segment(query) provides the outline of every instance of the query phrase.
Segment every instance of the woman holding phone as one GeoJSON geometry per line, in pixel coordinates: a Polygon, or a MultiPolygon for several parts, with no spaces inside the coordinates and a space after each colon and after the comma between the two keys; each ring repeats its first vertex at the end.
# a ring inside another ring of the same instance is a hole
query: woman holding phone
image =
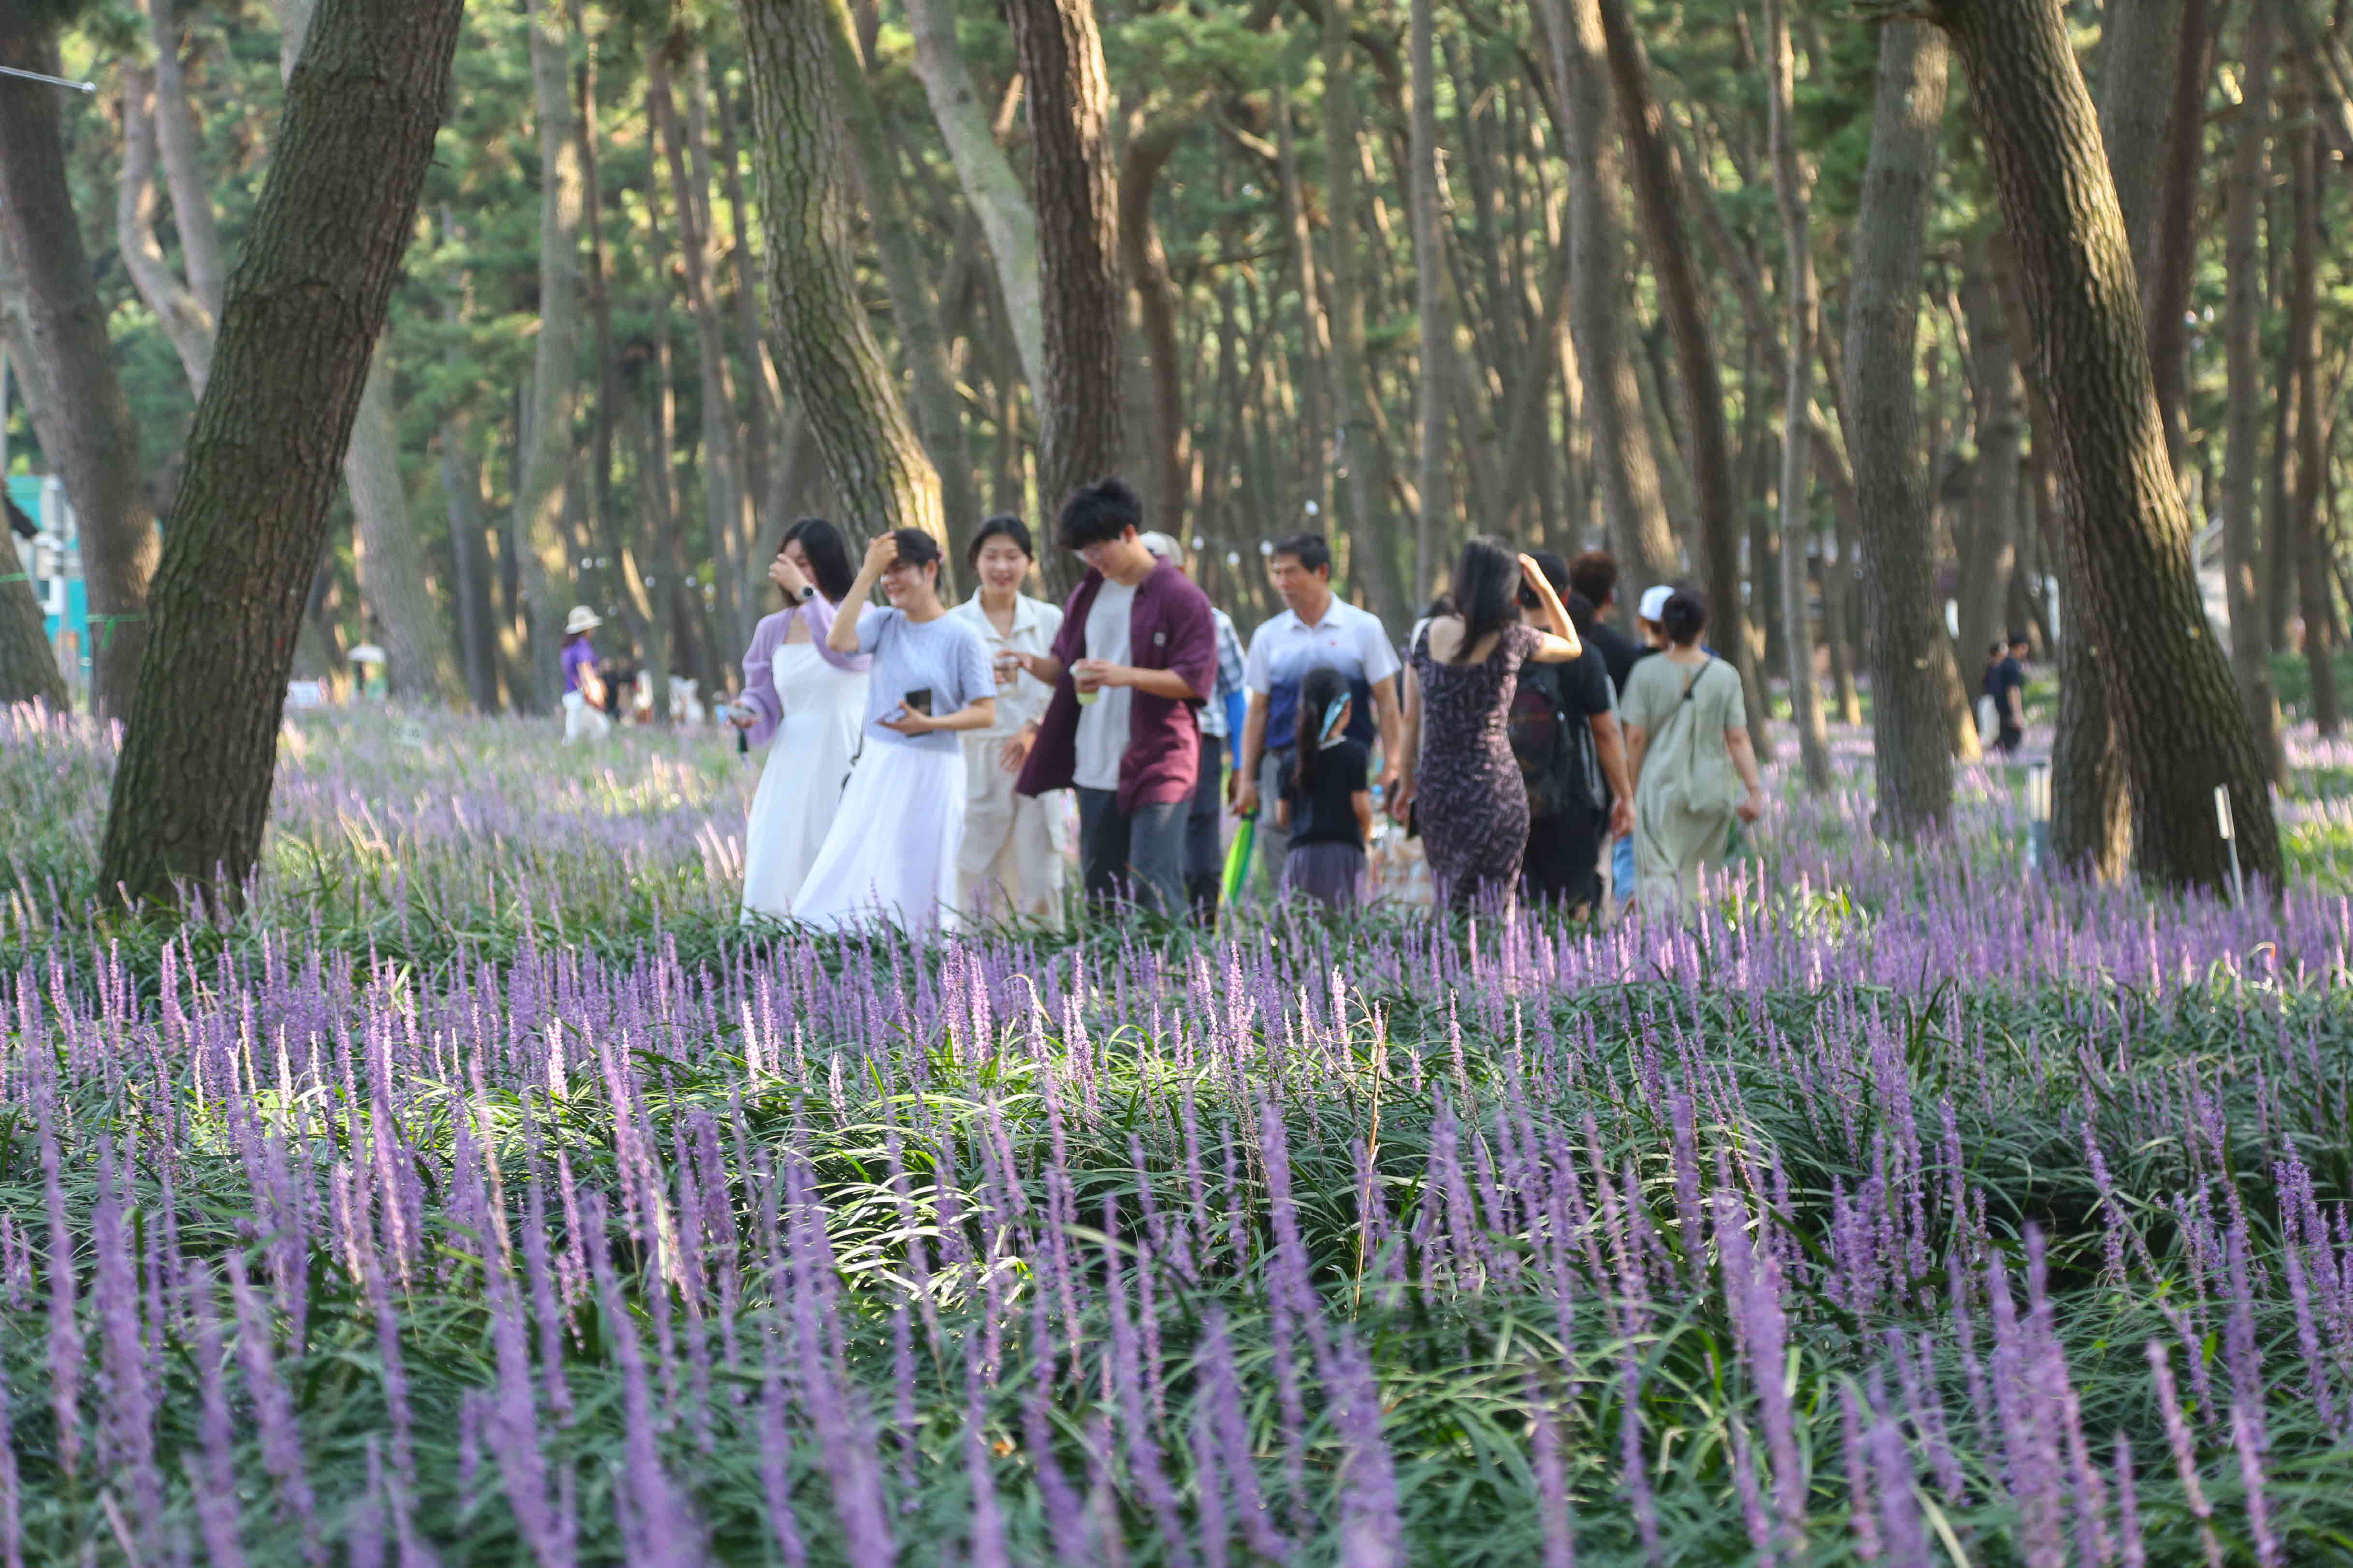
{"type": "Polygon", "coordinates": [[[938,593],[943,557],[937,542],[921,530],[902,529],[873,539],[844,605],[862,605],[878,583],[890,604],[836,616],[826,640],[835,654],[871,656],[862,747],[831,827],[797,900],[795,915],[807,923],[839,929],[879,918],[914,933],[953,924],[967,786],[961,735],[990,728],[996,714],[996,684],[984,642],[965,620],[950,616],[938,593]]]}
{"type": "Polygon", "coordinates": [[[783,595],[785,607],[760,621],[744,658],[745,689],[729,717],[750,747],[773,742],[751,808],[746,829],[743,920],[786,919],[836,816],[854,757],[868,700],[868,658],[835,652],[826,642],[837,612],[852,590],[856,576],[842,534],[831,521],[812,516],[788,527],[767,574],[783,595]]]}

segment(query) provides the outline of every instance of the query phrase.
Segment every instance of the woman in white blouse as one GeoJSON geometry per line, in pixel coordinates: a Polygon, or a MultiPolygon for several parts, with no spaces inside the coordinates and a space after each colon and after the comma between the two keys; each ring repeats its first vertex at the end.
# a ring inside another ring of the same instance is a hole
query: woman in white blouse
{"type": "Polygon", "coordinates": [[[1052,690],[1021,668],[1018,655],[1044,656],[1050,650],[1063,620],[1060,607],[1020,593],[1035,563],[1031,533],[1019,518],[1002,513],[986,520],[968,546],[967,560],[980,584],[976,595],[952,611],[980,634],[989,653],[997,699],[996,721],[987,731],[965,736],[967,784],[965,837],[958,867],[961,912],[976,921],[1009,916],[1059,926],[1062,914],[1068,792],[1031,798],[1015,794],[1014,786],[1052,690]]]}

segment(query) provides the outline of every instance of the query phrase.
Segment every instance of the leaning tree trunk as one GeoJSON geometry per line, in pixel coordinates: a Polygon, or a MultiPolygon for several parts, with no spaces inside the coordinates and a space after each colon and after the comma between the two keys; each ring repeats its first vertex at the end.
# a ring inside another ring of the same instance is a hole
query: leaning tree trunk
{"type": "Polygon", "coordinates": [[[1945,38],[1920,22],[1891,21],[1881,26],[1873,130],[1856,221],[1846,320],[1844,419],[1856,484],[1862,560],[1866,655],[1872,687],[1878,831],[1899,841],[1943,831],[1949,818],[1954,763],[1932,655],[1945,639],[1934,589],[1915,375],[1924,236],[1947,92],[1948,55],[1945,38]]]}
{"type": "Polygon", "coordinates": [[[514,495],[514,533],[520,541],[521,585],[529,617],[531,687],[526,701],[536,710],[553,710],[561,694],[560,653],[575,578],[563,525],[573,453],[584,291],[580,247],[586,195],[571,105],[566,21],[558,0],[529,0],[527,25],[541,170],[541,203],[538,268],[540,323],[534,342],[533,381],[514,495]]]}
{"type": "Polygon", "coordinates": [[[2319,390],[2322,337],[2316,293],[2321,250],[2322,148],[2316,132],[2307,124],[2296,127],[2284,142],[2290,157],[2290,205],[2293,222],[2293,254],[2288,289],[2288,344],[2295,369],[2294,536],[2304,653],[2311,689],[2310,716],[2321,739],[2333,738],[2343,722],[2332,659],[2331,537],[2324,522],[2321,501],[2327,484],[2327,459],[2319,390]]]}
{"type": "Polygon", "coordinates": [[[2213,792],[2227,787],[2245,864],[2275,890],[2281,875],[2280,846],[2262,764],[2224,658],[2206,623],[2190,554],[2189,521],[2166,455],[2130,248],[2094,110],[2056,0],[1938,0],[1935,11],[1969,67],[1989,166],[2018,260],[2033,375],[2043,384],[2059,437],[2057,473],[2069,514],[2069,554],[2086,589],[2090,616],[2069,635],[2100,642],[2100,674],[2132,785],[2136,852],[2144,877],[2167,887],[2223,888],[2231,861],[2215,826],[2213,792]]]}
{"type": "Polygon", "coordinates": [[[142,671],[113,791],[99,879],[102,888],[131,901],[172,899],[182,885],[230,903],[240,898],[258,859],[266,824],[282,704],[305,592],[320,552],[339,469],[410,230],[448,89],[463,0],[322,0],[308,45],[287,86],[287,108],[224,311],[207,391],[197,408],[154,595],[153,658],[142,671]]]}
{"type": "Polygon", "coordinates": [[[1036,400],[1040,426],[1039,484],[1042,506],[1050,516],[1069,492],[1114,472],[1123,452],[1122,323],[1113,161],[1109,134],[1110,93],[1092,0],[1008,0],[1006,7],[1025,82],[1032,142],[1032,196],[1039,229],[1046,384],[1036,400]]]}
{"type": "Polygon", "coordinates": [[[1814,339],[1820,305],[1819,287],[1810,250],[1807,178],[1800,163],[1794,124],[1794,62],[1784,0],[1766,0],[1769,84],[1769,131],[1776,192],[1783,223],[1787,256],[1788,363],[1780,482],[1780,588],[1787,670],[1805,782],[1812,793],[1827,793],[1831,784],[1827,731],[1814,666],[1810,609],[1809,550],[1812,380],[1816,360],[1814,339]]]}
{"type": "MultiPolygon", "coordinates": [[[[120,718],[131,711],[144,647],[149,640],[148,594],[159,544],[153,511],[141,481],[137,431],[114,360],[106,319],[69,189],[57,89],[17,80],[0,92],[0,244],[9,247],[29,306],[29,352],[51,394],[30,410],[43,451],[62,475],[80,531],[91,629],[94,708],[102,715],[120,718]]],[[[0,0],[0,66],[54,74],[58,67],[49,8],[35,0],[0,0]]]]}
{"type": "Polygon", "coordinates": [[[849,211],[841,186],[843,149],[832,104],[834,77],[828,21],[818,8],[832,0],[741,0],[754,96],[754,152],[769,274],[769,303],[776,315],[783,374],[814,435],[829,477],[849,517],[873,531],[913,526],[944,538],[939,479],[900,401],[896,380],[871,331],[856,274],[849,211]]]}
{"type": "Polygon", "coordinates": [[[1419,505],[1414,537],[1412,598],[1419,602],[1434,590],[1438,552],[1449,521],[1450,459],[1448,415],[1454,350],[1439,192],[1433,0],[1409,0],[1409,52],[1411,80],[1409,199],[1415,265],[1415,303],[1419,328],[1418,405],[1419,443],[1416,479],[1419,505]]]}
{"type": "Polygon", "coordinates": [[[2233,672],[2268,777],[2285,782],[2278,704],[2271,670],[2263,542],[2258,510],[2258,476],[2262,460],[2259,422],[2263,394],[2260,336],[2269,282],[2259,241],[2272,116],[2271,95],[2275,47],[2272,12],[2267,0],[2255,0],[2247,22],[2242,98],[2227,177],[2225,342],[2228,391],[2223,499],[2225,570],[2233,672]]]}
{"type": "Polygon", "coordinates": [[[1593,459],[1609,539],[1624,554],[1620,603],[1636,605],[1647,587],[1673,580],[1679,568],[1674,533],[1669,521],[1637,374],[1622,331],[1626,316],[1625,160],[1610,111],[1603,33],[1596,0],[1548,0],[1551,39],[1562,107],[1568,176],[1568,242],[1573,251],[1570,323],[1585,409],[1591,424],[1593,459]]]}
{"type": "Polygon", "coordinates": [[[1634,191],[1662,310],[1671,330],[1686,405],[1690,464],[1700,515],[1703,563],[1709,598],[1711,640],[1721,647],[1745,680],[1752,737],[1760,752],[1766,749],[1763,684],[1752,658],[1741,592],[1739,546],[1743,522],[1735,489],[1720,368],[1710,331],[1707,309],[1684,228],[1681,195],[1660,109],[1651,96],[1647,53],[1625,0],[1597,0],[1634,191]]]}

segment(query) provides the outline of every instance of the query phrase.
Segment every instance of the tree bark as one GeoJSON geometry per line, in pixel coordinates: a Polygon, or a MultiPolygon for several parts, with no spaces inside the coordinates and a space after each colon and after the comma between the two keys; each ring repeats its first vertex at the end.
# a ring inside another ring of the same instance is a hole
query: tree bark
{"type": "Polygon", "coordinates": [[[2266,578],[2258,498],[2258,477],[2262,460],[2259,422],[2263,394],[2260,337],[2269,280],[2260,250],[2260,227],[2272,120],[2272,86],[2276,44],[2270,0],[2254,0],[2247,21],[2241,103],[2227,175],[2225,351],[2228,388],[2223,492],[2225,570],[2233,673],[2269,778],[2285,782],[2279,710],[2270,664],[2266,578]]]}
{"type": "Polygon", "coordinates": [[[899,399],[897,385],[871,330],[855,275],[842,174],[829,26],[817,7],[839,0],[741,0],[754,109],[754,156],[767,254],[769,307],[776,318],[782,372],[818,445],[828,476],[855,526],[875,530],[913,526],[944,538],[939,479],[899,399]]]}
{"type": "Polygon", "coordinates": [[[1622,555],[1621,601],[1632,606],[1650,585],[1674,580],[1680,567],[1635,367],[1622,331],[1628,315],[1624,155],[1610,114],[1605,42],[1597,0],[1546,0],[1560,95],[1568,174],[1569,243],[1574,252],[1570,323],[1584,404],[1591,426],[1593,459],[1609,541],[1622,555]]]}
{"type": "Polygon", "coordinates": [[[1975,518],[1960,556],[1957,619],[1958,646],[1964,659],[1976,659],[1997,639],[2006,640],[2007,588],[2016,552],[2021,425],[2016,394],[2016,363],[2000,280],[1988,274],[2007,264],[2007,240],[1999,237],[1969,247],[1958,297],[1969,333],[1969,380],[1974,410],[1976,458],[1971,500],[1975,518]]]}
{"type": "Polygon", "coordinates": [[[2244,865],[2276,890],[2281,872],[2280,846],[2260,761],[2224,658],[2205,622],[2190,553],[2188,518],[2167,459],[2126,231],[2094,113],[2056,0],[1939,0],[1936,15],[1968,65],[1993,180],[2017,253],[2033,374],[2043,384],[2059,437],[2058,476],[2071,514],[2070,555],[2086,587],[2091,616],[2070,635],[2099,640],[2101,681],[2118,731],[2132,790],[2136,854],[2144,877],[2167,887],[2221,889],[2229,885],[2229,858],[2215,827],[2213,791],[2227,787],[2244,865]]]}
{"type": "Polygon", "coordinates": [[[463,0],[322,0],[308,46],[287,87],[287,107],[239,267],[230,281],[209,385],[196,413],[154,599],[154,658],[142,672],[114,786],[99,879],[102,888],[131,901],[171,900],[182,885],[226,904],[240,899],[259,857],[268,813],[279,724],[302,602],[323,538],[329,505],[409,232],[448,86],[463,0]]]}
{"type": "Polygon", "coordinates": [[[438,704],[458,699],[461,680],[427,576],[423,550],[409,512],[401,475],[388,336],[375,345],[343,467],[353,507],[357,573],[363,600],[376,622],[373,633],[385,649],[387,687],[395,695],[438,704]]]}
{"type": "MultiPolygon", "coordinates": [[[[0,552],[0,706],[38,700],[58,714],[70,710],[70,693],[47,637],[44,613],[11,531],[0,521],[0,538],[7,546],[0,552]]],[[[19,331],[22,293],[4,246],[0,246],[0,476],[6,472],[5,427],[9,382],[19,331]]]]}
{"type": "Polygon", "coordinates": [[[573,559],[564,542],[563,519],[572,463],[583,298],[580,241],[586,195],[570,98],[568,26],[558,0],[529,0],[527,27],[541,168],[539,328],[534,342],[533,381],[513,502],[522,590],[529,618],[533,710],[553,710],[560,698],[562,628],[575,592],[573,559]]]}
{"type": "Polygon", "coordinates": [[[1183,351],[1178,321],[1179,300],[1152,213],[1153,194],[1167,160],[1199,120],[1203,100],[1192,97],[1132,125],[1119,174],[1117,226],[1124,268],[1137,301],[1150,390],[1149,479],[1145,492],[1156,527],[1181,536],[1189,502],[1190,437],[1184,399],[1183,351]]]}
{"type": "MultiPolygon", "coordinates": [[[[37,363],[47,395],[30,409],[44,453],[62,476],[79,527],[91,626],[94,708],[100,715],[120,719],[130,712],[149,632],[146,601],[159,546],[153,510],[141,481],[138,435],[113,358],[106,321],[68,186],[58,89],[19,81],[0,93],[0,245],[8,246],[29,307],[27,354],[37,363]]],[[[53,74],[59,68],[48,8],[31,0],[0,0],[0,65],[53,74]]]]}
{"type": "Polygon", "coordinates": [[[195,396],[202,396],[212,352],[216,312],[204,303],[167,260],[154,228],[158,202],[154,76],[149,69],[128,66],[123,69],[121,98],[122,152],[118,184],[116,231],[121,258],[137,292],[153,313],[176,353],[195,396]]]}
{"type": "Polygon", "coordinates": [[[1624,0],[1596,0],[1638,207],[1663,313],[1673,336],[1677,366],[1685,396],[1690,467],[1700,516],[1703,565],[1710,606],[1711,637],[1740,672],[1746,689],[1752,737],[1763,748],[1763,690],[1751,654],[1739,571],[1740,511],[1736,496],[1720,370],[1683,223],[1681,195],[1661,111],[1651,97],[1647,53],[1624,0]]]}
{"type": "Polygon", "coordinates": [[[1810,791],[1825,795],[1831,785],[1826,723],[1815,675],[1810,601],[1811,434],[1810,417],[1816,353],[1813,341],[1820,297],[1810,251],[1808,177],[1801,164],[1794,123],[1794,61],[1784,0],[1766,0],[1769,123],[1775,188],[1782,219],[1787,257],[1788,364],[1780,480],[1780,586],[1787,670],[1804,776],[1810,791]]]}
{"type": "Polygon", "coordinates": [[[1006,7],[1026,86],[1032,138],[1032,198],[1039,227],[1046,383],[1039,407],[1039,484],[1044,510],[1051,516],[1071,491],[1113,473],[1123,453],[1122,340],[1114,174],[1109,132],[1111,100],[1092,0],[1009,0],[1006,7]]]}
{"type": "Polygon", "coordinates": [[[720,117],[722,185],[728,202],[734,241],[731,255],[737,335],[753,388],[744,409],[744,442],[747,501],[754,519],[756,542],[744,563],[741,622],[733,630],[738,639],[748,643],[765,600],[765,574],[786,509],[778,484],[785,464],[775,442],[784,425],[781,384],[762,322],[751,242],[754,219],[745,193],[734,99],[723,86],[716,95],[720,117]],[[765,514],[768,527],[758,526],[765,514]]]}
{"type": "Polygon", "coordinates": [[[1409,55],[1411,79],[1409,199],[1416,276],[1415,299],[1419,334],[1417,487],[1420,501],[1414,538],[1414,573],[1409,597],[1421,601],[1433,590],[1437,554],[1451,519],[1448,412],[1454,354],[1452,313],[1445,273],[1447,258],[1440,216],[1433,0],[1409,0],[1409,55]]]}
{"type": "Polygon", "coordinates": [[[2321,247],[2322,150],[2315,129],[2309,122],[2292,128],[2287,136],[2294,239],[2288,291],[2287,340],[2294,364],[2295,430],[2293,509],[2303,647],[2311,689],[2311,718],[2321,739],[2333,739],[2343,723],[2332,658],[2331,541],[2323,521],[2322,502],[2328,478],[2319,387],[2322,347],[2316,289],[2321,247]]]}
{"type": "Polygon", "coordinates": [[[954,0],[908,0],[907,15],[914,43],[914,62],[963,192],[983,226],[1024,376],[1036,400],[1047,384],[1038,222],[1010,163],[997,141],[989,113],[978,97],[956,39],[954,0]]]}
{"type": "Polygon", "coordinates": [[[2182,49],[2184,0],[2111,0],[2104,16],[2096,63],[2099,73],[2098,128],[2116,190],[2137,280],[2154,278],[2178,58],[2182,49]]]}
{"type": "Polygon", "coordinates": [[[2196,256],[2195,217],[2205,136],[2204,100],[2212,73],[2219,26],[2213,12],[2228,0],[2180,0],[2181,41],[2177,49],[2158,213],[2149,242],[2149,266],[2141,275],[2144,313],[2147,322],[2152,369],[2171,462],[2179,474],[2187,459],[2186,413],[2189,336],[2187,321],[2196,256]]]}
{"type": "Polygon", "coordinates": [[[1881,26],[1873,128],[1855,226],[1844,351],[1847,382],[1841,407],[1855,476],[1861,537],[1866,655],[1872,687],[1878,832],[1901,842],[1944,831],[1949,818],[1954,762],[1933,659],[1945,637],[1935,599],[1915,375],[1924,240],[1947,92],[1948,54],[1945,38],[1923,23],[1893,20],[1881,26]]]}
{"type": "Polygon", "coordinates": [[[715,281],[712,276],[712,254],[697,197],[702,183],[691,177],[687,153],[672,93],[665,47],[658,45],[649,52],[647,96],[662,150],[677,214],[678,250],[683,263],[689,310],[696,332],[706,526],[713,556],[720,617],[733,635],[740,620],[739,597],[746,588],[735,565],[750,532],[743,460],[737,439],[734,385],[726,347],[715,281]]]}
{"type": "Polygon", "coordinates": [[[470,432],[464,417],[454,416],[442,425],[438,439],[439,475],[447,505],[455,568],[455,597],[462,668],[469,695],[477,712],[493,715],[500,708],[495,619],[491,592],[491,563],[488,542],[491,525],[483,492],[480,459],[472,448],[470,432]]]}

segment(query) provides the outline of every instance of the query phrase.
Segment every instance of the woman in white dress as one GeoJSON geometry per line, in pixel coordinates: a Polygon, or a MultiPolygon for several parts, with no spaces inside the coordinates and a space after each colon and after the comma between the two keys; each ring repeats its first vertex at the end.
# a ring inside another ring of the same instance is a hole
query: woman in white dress
{"type": "Polygon", "coordinates": [[[988,729],[964,736],[967,786],[965,834],[959,866],[959,913],[977,921],[1009,916],[1058,927],[1062,918],[1064,826],[1070,807],[1067,791],[1035,797],[1019,795],[1014,787],[1053,690],[1024,669],[1020,656],[1043,657],[1050,653],[1063,621],[1060,607],[1019,592],[1034,563],[1031,532],[1018,517],[1002,513],[986,520],[968,547],[968,561],[980,583],[974,595],[951,612],[978,632],[990,655],[997,699],[997,720],[988,729]]]}
{"type": "Polygon", "coordinates": [[[881,919],[916,935],[954,924],[966,794],[965,764],[960,736],[989,728],[996,717],[995,683],[983,641],[967,622],[951,616],[937,594],[942,558],[938,542],[921,530],[904,529],[874,539],[827,640],[835,653],[871,655],[866,723],[860,754],[835,820],[796,901],[797,920],[838,930],[881,919]],[[849,614],[880,583],[890,606],[849,614]]]}
{"type": "Polygon", "coordinates": [[[767,574],[784,595],[786,607],[760,621],[744,660],[745,689],[730,718],[752,745],[773,741],[751,808],[746,836],[743,921],[789,919],[807,875],[832,824],[856,753],[868,696],[868,658],[836,652],[826,641],[838,608],[856,581],[845,543],[837,527],[823,518],[807,518],[789,527],[767,574]]]}

